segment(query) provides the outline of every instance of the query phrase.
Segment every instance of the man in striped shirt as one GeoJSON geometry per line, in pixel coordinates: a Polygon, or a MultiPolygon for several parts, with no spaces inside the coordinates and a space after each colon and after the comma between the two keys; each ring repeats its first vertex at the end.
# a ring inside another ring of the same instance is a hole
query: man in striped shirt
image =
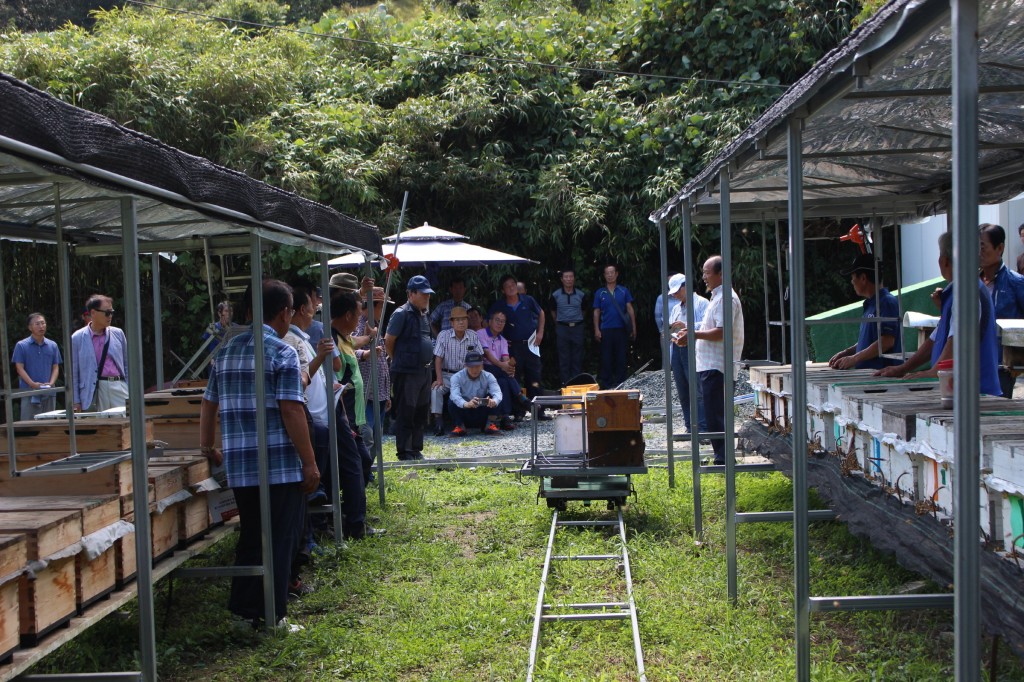
{"type": "Polygon", "coordinates": [[[449,317],[450,328],[441,332],[436,339],[434,346],[434,359],[435,379],[431,387],[431,411],[435,424],[435,435],[444,436],[443,412],[445,397],[450,393],[451,377],[464,368],[467,353],[472,352],[481,353],[482,347],[476,332],[468,329],[468,314],[464,307],[456,306],[451,309],[449,317]]]}

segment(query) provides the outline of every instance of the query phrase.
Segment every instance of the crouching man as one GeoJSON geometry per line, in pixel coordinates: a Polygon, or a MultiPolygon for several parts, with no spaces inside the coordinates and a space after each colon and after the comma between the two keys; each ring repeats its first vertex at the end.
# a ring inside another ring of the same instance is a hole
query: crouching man
{"type": "Polygon", "coordinates": [[[500,433],[499,427],[488,417],[495,417],[502,398],[502,394],[497,381],[491,373],[483,371],[483,358],[479,353],[469,352],[465,359],[465,368],[456,373],[451,379],[451,388],[449,409],[454,425],[451,436],[467,436],[467,427],[480,428],[483,433],[492,434],[500,433]]]}

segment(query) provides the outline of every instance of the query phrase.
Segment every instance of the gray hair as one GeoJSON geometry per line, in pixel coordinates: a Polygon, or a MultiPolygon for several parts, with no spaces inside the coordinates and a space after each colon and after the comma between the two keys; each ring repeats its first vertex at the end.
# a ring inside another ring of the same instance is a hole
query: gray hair
{"type": "Polygon", "coordinates": [[[953,243],[952,234],[949,232],[943,232],[939,237],[938,242],[940,253],[940,257],[952,262],[953,258],[953,243]]]}

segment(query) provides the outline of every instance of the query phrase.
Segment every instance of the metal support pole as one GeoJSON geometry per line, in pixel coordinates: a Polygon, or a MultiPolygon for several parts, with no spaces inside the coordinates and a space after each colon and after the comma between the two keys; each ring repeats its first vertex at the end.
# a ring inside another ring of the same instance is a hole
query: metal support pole
{"type": "Polygon", "coordinates": [[[669,295],[667,291],[668,272],[667,253],[667,229],[663,220],[657,220],[660,244],[660,276],[661,306],[663,323],[661,333],[662,367],[663,373],[665,402],[669,484],[670,490],[675,487],[674,453],[673,442],[673,415],[672,406],[673,386],[670,354],[672,345],[670,341],[669,326],[669,295]]]}
{"type": "Polygon", "coordinates": [[[163,346],[162,327],[162,305],[160,291],[160,255],[157,251],[151,254],[154,319],[154,344],[156,384],[158,390],[162,390],[164,386],[163,346]]]}
{"type": "Polygon", "coordinates": [[[265,626],[270,629],[276,625],[273,555],[269,482],[269,466],[267,446],[267,428],[266,397],[262,283],[263,279],[261,237],[253,231],[250,238],[250,247],[252,302],[252,330],[254,337],[254,368],[259,488],[261,527],[261,555],[264,568],[263,587],[265,626]]]}
{"type": "Polygon", "coordinates": [[[978,680],[980,654],[979,557],[979,395],[980,391],[979,340],[973,321],[978,319],[979,305],[977,274],[979,260],[978,217],[978,32],[978,0],[952,0],[953,161],[952,202],[954,261],[954,321],[956,325],[954,352],[955,383],[954,424],[956,458],[954,511],[955,527],[954,615],[955,679],[959,682],[978,680]]]}
{"type": "MultiPolygon", "coordinates": [[[[328,410],[330,479],[332,494],[330,502],[332,509],[332,517],[335,539],[340,542],[343,538],[342,515],[340,501],[340,481],[339,458],[337,436],[338,431],[337,414],[337,405],[334,399],[334,388],[335,374],[332,366],[325,361],[325,378],[327,385],[328,404],[332,408],[328,410]]],[[[330,299],[328,257],[326,253],[321,253],[321,290],[326,294],[323,298],[322,321],[325,327],[325,334],[332,337],[330,299]]],[[[330,362],[334,363],[331,357],[330,362]]]]}
{"type": "Polygon", "coordinates": [[[137,236],[136,201],[134,197],[120,198],[122,234],[125,312],[124,320],[127,351],[129,402],[132,408],[129,412],[132,459],[132,479],[134,494],[134,512],[139,620],[139,645],[142,678],[148,682],[157,682],[157,659],[155,639],[155,617],[153,596],[151,530],[148,498],[140,492],[148,489],[148,456],[145,432],[144,375],[139,257],[137,236]]]}
{"type": "Polygon", "coordinates": [[[58,263],[58,281],[61,303],[64,348],[63,352],[65,391],[65,410],[69,425],[69,452],[73,455],[78,454],[73,406],[74,400],[74,386],[73,382],[75,361],[71,343],[72,329],[72,317],[70,277],[70,247],[65,244],[62,217],[62,206],[59,185],[55,185],[55,210],[56,244],[58,263]]]}
{"type": "MultiPolygon", "coordinates": [[[[375,419],[374,426],[375,439],[374,450],[377,472],[379,503],[382,508],[385,504],[385,484],[382,447],[382,431],[380,411],[378,401],[373,399],[373,407],[375,419]]],[[[377,343],[381,333],[378,328],[377,336],[370,341],[372,350],[371,357],[371,389],[375,398],[377,394],[377,377],[378,355],[376,351],[377,343]]],[[[368,301],[368,324],[373,327],[374,319],[372,289],[368,301]]],[[[371,263],[366,261],[366,275],[372,278],[373,274],[371,263]]]]}
{"type": "MultiPolygon", "coordinates": [[[[690,407],[690,435],[693,497],[694,501],[694,532],[698,543],[703,539],[701,479],[699,449],[700,427],[698,415],[695,343],[688,343],[686,347],[689,379],[690,407]]],[[[681,205],[682,225],[682,242],[684,258],[684,274],[686,278],[688,299],[692,300],[695,283],[693,262],[691,213],[689,200],[684,200],[681,205]]],[[[695,326],[693,305],[687,305],[687,329],[692,330],[695,326]]]]}
{"type": "Polygon", "coordinates": [[[211,263],[209,251],[209,240],[203,237],[203,248],[205,271],[205,277],[207,285],[208,300],[210,309],[211,318],[211,322],[217,322],[217,318],[214,298],[214,292],[212,286],[211,263]]]}
{"type": "Polygon", "coordinates": [[[14,402],[11,394],[13,383],[11,373],[11,365],[6,359],[11,357],[9,349],[7,310],[5,284],[6,274],[3,267],[2,249],[0,252],[0,328],[0,352],[4,358],[2,374],[4,397],[5,414],[7,423],[6,435],[8,446],[9,474],[11,479],[15,479],[17,468],[17,454],[15,446],[15,437],[13,408],[14,402]]]}
{"type": "Polygon", "coordinates": [[[733,332],[734,323],[731,246],[730,188],[728,170],[723,168],[720,172],[720,221],[721,233],[723,332],[724,359],[723,368],[724,400],[724,422],[723,447],[726,471],[725,482],[727,575],[729,601],[735,605],[738,596],[736,542],[735,497],[736,493],[735,478],[735,439],[734,378],[735,374],[733,332]]]}
{"type": "Polygon", "coordinates": [[[901,252],[902,228],[897,222],[897,216],[894,214],[893,218],[894,222],[895,249],[896,280],[897,294],[898,312],[900,319],[898,326],[900,336],[901,358],[901,362],[906,360],[906,347],[903,336],[903,324],[902,320],[904,313],[904,307],[902,301],[902,272],[903,266],[901,252]]]}
{"type": "Polygon", "coordinates": [[[765,330],[766,353],[765,357],[767,361],[771,361],[770,323],[769,304],[768,270],[767,263],[767,231],[768,229],[765,217],[762,213],[761,225],[762,255],[762,272],[764,300],[765,330]]]}
{"type": "Polygon", "coordinates": [[[779,305],[780,323],[780,336],[781,364],[787,364],[787,347],[785,292],[783,274],[784,269],[781,243],[780,222],[776,217],[775,224],[775,234],[777,265],[777,278],[779,305]]]}
{"type": "MultiPolygon", "coordinates": [[[[804,414],[806,410],[806,337],[804,292],[805,278],[804,227],[803,221],[802,120],[792,116],[788,121],[787,160],[789,229],[790,293],[790,317],[793,327],[791,336],[792,344],[793,408],[795,414],[804,414]]],[[[794,523],[794,587],[796,678],[798,682],[810,682],[809,583],[809,560],[807,466],[807,421],[802,418],[792,420],[792,472],[794,523]]]]}

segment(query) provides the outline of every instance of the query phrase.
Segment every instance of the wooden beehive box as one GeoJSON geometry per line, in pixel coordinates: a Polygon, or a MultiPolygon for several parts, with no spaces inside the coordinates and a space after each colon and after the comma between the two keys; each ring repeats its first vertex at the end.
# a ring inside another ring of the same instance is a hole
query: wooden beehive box
{"type": "Polygon", "coordinates": [[[153,485],[155,500],[159,501],[176,493],[186,487],[186,466],[171,464],[166,466],[154,464],[155,459],[150,461],[148,472],[149,483],[153,485]]]}
{"type": "MultiPolygon", "coordinates": [[[[132,532],[115,541],[114,547],[115,575],[115,584],[119,590],[135,578],[137,571],[137,561],[135,543],[136,534],[132,532]]],[[[130,522],[134,522],[134,515],[129,515],[124,519],[130,522]]]]}
{"type": "MultiPolygon", "coordinates": [[[[126,419],[110,418],[84,418],[75,420],[76,448],[79,453],[92,452],[115,452],[129,450],[131,446],[130,421],[126,419]]],[[[19,454],[70,453],[70,424],[64,420],[32,420],[15,422],[16,447],[19,454]]],[[[7,424],[0,425],[0,453],[7,453],[7,424]]],[[[153,425],[147,418],[146,423],[146,441],[153,440],[153,425]]]]}
{"type": "MultiPolygon", "coordinates": [[[[19,578],[19,605],[21,642],[27,645],[35,645],[40,637],[69,620],[76,612],[75,556],[50,561],[46,567],[36,572],[34,578],[24,575],[19,578]]],[[[0,534],[25,534],[27,542],[27,557],[29,561],[48,557],[81,539],[81,513],[76,511],[0,512],[0,534]]]]}
{"type": "Polygon", "coordinates": [[[156,561],[172,553],[178,546],[181,540],[181,515],[180,508],[183,503],[180,502],[165,509],[161,514],[153,510],[150,515],[152,538],[152,558],[156,561]]]}
{"type": "Polygon", "coordinates": [[[0,540],[0,582],[0,609],[0,662],[5,662],[18,647],[20,640],[19,587],[18,572],[27,564],[27,541],[25,535],[1,535],[0,540]]]}
{"type": "Polygon", "coordinates": [[[594,433],[618,431],[636,431],[642,429],[641,418],[641,399],[640,392],[636,390],[624,391],[598,391],[589,393],[585,395],[586,411],[586,423],[588,433],[594,433]]]}
{"type": "Polygon", "coordinates": [[[149,467],[179,466],[185,469],[185,487],[193,486],[211,477],[209,460],[197,451],[176,451],[164,455],[153,457],[149,460],[149,467]]]}
{"type": "MultiPolygon", "coordinates": [[[[124,496],[132,493],[132,464],[129,459],[84,473],[73,472],[42,476],[20,476],[10,480],[8,469],[8,456],[4,455],[0,457],[0,496],[62,495],[113,495],[124,496]]],[[[17,455],[19,471],[67,456],[66,452],[59,455],[17,455]]]]}
{"type": "MultiPolygon", "coordinates": [[[[4,497],[0,497],[0,513],[11,511],[57,510],[79,511],[81,515],[82,535],[86,536],[106,528],[120,519],[120,506],[118,496],[103,496],[4,497]]],[[[91,561],[84,551],[75,556],[76,605],[81,609],[113,591],[115,584],[115,553],[113,545],[91,561]]]]}
{"type": "MultiPolygon", "coordinates": [[[[146,418],[153,421],[153,430],[154,438],[167,444],[166,448],[170,450],[186,449],[191,450],[197,450],[200,445],[200,421],[198,416],[194,417],[160,417],[146,418]]],[[[215,427],[214,442],[220,444],[220,435],[219,426],[215,427]]]]}
{"type": "MultiPolygon", "coordinates": [[[[199,417],[202,403],[203,392],[183,394],[178,394],[174,392],[159,392],[149,393],[144,396],[145,408],[145,416],[150,417],[199,417]]],[[[131,404],[129,400],[126,414],[131,414],[131,404]]]]}
{"type": "Polygon", "coordinates": [[[179,510],[179,537],[182,542],[190,542],[204,535],[210,529],[210,513],[206,493],[201,494],[195,494],[187,500],[178,504],[179,510]]]}

